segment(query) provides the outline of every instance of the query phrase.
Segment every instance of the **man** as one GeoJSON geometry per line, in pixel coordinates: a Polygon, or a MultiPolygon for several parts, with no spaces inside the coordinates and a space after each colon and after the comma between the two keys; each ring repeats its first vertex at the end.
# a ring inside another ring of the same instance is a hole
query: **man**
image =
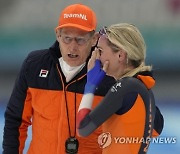
{"type": "MultiPolygon", "coordinates": [[[[76,136],[76,114],[84,91],[84,87],[86,82],[87,62],[91,54],[92,49],[96,44],[98,38],[95,32],[97,23],[95,13],[87,6],[80,4],[74,4],[65,8],[61,13],[58,26],[56,28],[56,36],[57,40],[53,46],[48,49],[35,51],[31,52],[25,60],[18,76],[11,96],[5,113],[5,122],[3,144],[3,154],[10,154],[23,153],[24,146],[27,135],[27,129],[29,125],[32,125],[32,139],[28,151],[29,154],[60,154],[67,153],[90,154],[101,153],[101,149],[98,147],[97,140],[98,136],[101,132],[100,128],[87,138],[81,138],[76,136]]],[[[101,85],[96,90],[95,94],[94,107],[100,101],[114,82],[112,78],[106,76],[101,85]]]]}

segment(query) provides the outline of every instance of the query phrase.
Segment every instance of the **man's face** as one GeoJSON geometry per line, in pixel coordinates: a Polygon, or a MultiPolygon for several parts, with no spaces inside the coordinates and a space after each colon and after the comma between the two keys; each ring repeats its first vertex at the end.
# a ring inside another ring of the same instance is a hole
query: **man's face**
{"type": "Polygon", "coordinates": [[[96,37],[89,32],[84,31],[77,28],[67,27],[69,28],[63,28],[60,30],[58,30],[56,34],[57,40],[59,43],[62,56],[64,61],[66,61],[67,64],[73,67],[76,66],[78,66],[84,63],[89,55],[91,51],[92,46],[94,46],[95,45],[97,40],[96,37]]]}

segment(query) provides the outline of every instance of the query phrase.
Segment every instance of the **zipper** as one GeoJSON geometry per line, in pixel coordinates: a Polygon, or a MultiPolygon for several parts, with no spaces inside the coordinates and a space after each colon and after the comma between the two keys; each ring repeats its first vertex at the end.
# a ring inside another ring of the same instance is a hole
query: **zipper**
{"type": "MultiPolygon", "coordinates": [[[[67,90],[68,86],[69,86],[74,83],[80,80],[86,76],[87,74],[82,75],[82,76],[75,80],[74,80],[65,86],[63,79],[62,74],[60,71],[58,63],[56,65],[57,69],[62,85],[64,99],[65,103],[66,113],[68,124],[69,133],[69,137],[73,136],[71,134],[70,120],[69,115],[70,115],[68,109],[68,104],[67,99],[66,92],[68,92],[67,90]]],[[[75,106],[74,110],[75,108],[74,114],[75,112],[75,119],[74,123],[75,121],[75,125],[74,138],[76,135],[76,91],[74,92],[75,94],[75,98],[74,102],[75,106]]],[[[62,151],[62,149],[61,151],[63,145],[59,144],[58,144],[57,152],[62,151]]],[[[58,132],[58,141],[59,139],[59,130],[58,132]]],[[[65,147],[65,142],[64,145],[65,147]]],[[[59,141],[57,142],[59,143],[59,141]]]]}

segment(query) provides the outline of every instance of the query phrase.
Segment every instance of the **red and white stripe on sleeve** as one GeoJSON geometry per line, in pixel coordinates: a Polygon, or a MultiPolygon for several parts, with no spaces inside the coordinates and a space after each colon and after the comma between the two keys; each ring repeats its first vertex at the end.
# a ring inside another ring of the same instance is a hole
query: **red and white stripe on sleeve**
{"type": "Polygon", "coordinates": [[[78,111],[77,116],[77,128],[79,128],[81,122],[86,116],[86,115],[90,113],[92,109],[92,105],[94,96],[94,94],[90,93],[86,93],[88,94],[84,94],[81,101],[78,111]]]}

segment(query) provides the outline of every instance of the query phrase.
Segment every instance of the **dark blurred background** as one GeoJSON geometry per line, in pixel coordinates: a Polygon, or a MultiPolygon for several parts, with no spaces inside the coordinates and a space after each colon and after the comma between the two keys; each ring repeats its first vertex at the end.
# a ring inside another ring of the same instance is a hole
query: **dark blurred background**
{"type": "MultiPolygon", "coordinates": [[[[97,30],[104,25],[108,26],[115,23],[124,22],[132,23],[139,28],[143,35],[147,45],[147,64],[153,65],[154,75],[156,79],[156,85],[153,90],[155,94],[156,103],[159,107],[165,119],[165,124],[163,132],[160,137],[176,137],[176,143],[151,143],[148,154],[157,154],[161,153],[166,154],[180,154],[180,135],[178,118],[180,118],[180,52],[180,0],[150,0],[146,1],[138,0],[94,0],[96,1],[88,0],[30,0],[32,1],[24,0],[5,0],[7,1],[0,0],[0,153],[2,150],[2,141],[4,122],[3,114],[9,98],[17,75],[20,69],[22,62],[29,52],[33,50],[47,48],[54,43],[55,39],[54,29],[57,25],[60,12],[63,8],[69,4],[80,2],[89,6],[97,13],[98,22],[98,26],[97,30]]],[[[29,130],[29,138],[26,145],[25,154],[27,149],[31,135],[31,130],[29,130]]]]}

